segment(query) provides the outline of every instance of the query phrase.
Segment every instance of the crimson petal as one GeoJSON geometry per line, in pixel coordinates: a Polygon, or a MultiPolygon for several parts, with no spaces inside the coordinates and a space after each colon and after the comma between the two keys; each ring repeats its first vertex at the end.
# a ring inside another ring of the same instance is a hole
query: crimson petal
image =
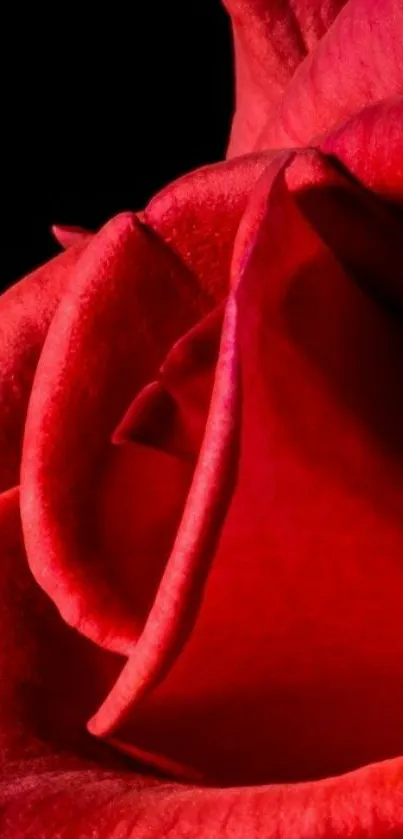
{"type": "Polygon", "coordinates": [[[193,277],[165,245],[132,214],[117,216],[89,243],[69,282],[48,333],[35,376],[26,422],[21,471],[21,511],[29,563],[38,582],[53,599],[66,621],[105,647],[124,653],[132,649],[138,633],[138,622],[130,595],[119,580],[113,560],[102,555],[97,537],[97,505],[110,459],[114,457],[111,437],[130,400],[148,382],[153,379],[168,349],[208,308],[207,299],[193,277]]]}
{"type": "Polygon", "coordinates": [[[82,253],[85,246],[83,242],[70,249],[68,253],[60,254],[15,284],[0,296],[0,411],[1,415],[0,430],[0,490],[8,489],[19,482],[19,474],[23,431],[27,407],[35,371],[43,344],[50,324],[66,285],[70,274],[82,253]]]}
{"type": "Polygon", "coordinates": [[[230,158],[252,151],[272,109],[276,106],[301,63],[323,37],[347,0],[262,0],[224,0],[224,4],[231,15],[234,35],[236,86],[236,107],[228,152],[230,158]]]}
{"type": "Polygon", "coordinates": [[[207,789],[164,782],[131,773],[106,772],[88,763],[65,767],[62,759],[52,761],[25,762],[7,775],[0,787],[0,798],[2,806],[2,839],[52,839],[59,834],[64,839],[159,839],[177,836],[186,839],[263,839],[344,839],[348,835],[358,839],[400,839],[402,832],[403,761],[398,760],[370,766],[342,777],[333,778],[326,782],[282,786],[221,789],[207,789]]]}
{"type": "MultiPolygon", "coordinates": [[[[319,234],[339,218],[337,202],[333,210],[325,187],[342,176],[315,150],[289,156],[279,171],[269,170],[257,185],[241,231],[238,252],[248,256],[234,264],[240,273],[228,304],[224,332],[231,345],[231,365],[240,365],[241,381],[232,372],[210,412],[209,425],[222,424],[218,439],[207,430],[194,480],[193,506],[188,506],[193,539],[183,544],[178,540],[136,650],[90,727],[92,731],[172,760],[212,781],[239,783],[306,780],[344,772],[362,764],[399,755],[403,751],[401,708],[403,700],[401,610],[403,586],[401,513],[403,502],[401,424],[403,409],[400,383],[403,340],[402,323],[354,278],[356,264],[343,268],[337,237],[327,245],[319,234]],[[229,427],[234,445],[240,432],[237,476],[227,510],[215,472],[205,455],[229,427]],[[197,528],[212,525],[205,513],[205,496],[199,494],[198,477],[222,513],[218,544],[210,559],[194,538],[197,528]],[[176,646],[191,609],[196,617],[184,648],[176,646]],[[316,202],[305,203],[307,182],[317,183],[316,202]]],[[[350,215],[353,238],[357,217],[350,215]]],[[[368,197],[358,190],[364,209],[368,197]]],[[[376,240],[377,214],[371,232],[376,240]]]]}
{"type": "MultiPolygon", "coordinates": [[[[401,95],[403,83],[403,51],[401,35],[403,28],[403,7],[400,0],[349,0],[317,47],[302,63],[289,84],[283,96],[267,115],[267,122],[254,148],[258,149],[302,146],[323,140],[325,136],[360,110],[383,99],[401,95]]],[[[367,154],[365,147],[360,151],[363,155],[367,154]]]]}
{"type": "Polygon", "coordinates": [[[387,199],[403,204],[403,96],[397,96],[376,103],[364,109],[345,122],[336,130],[322,140],[320,147],[323,152],[334,157],[345,165],[351,173],[368,188],[387,199]]]}
{"type": "Polygon", "coordinates": [[[85,241],[91,238],[92,234],[84,228],[79,226],[53,225],[52,228],[52,232],[56,239],[62,247],[66,249],[74,245],[85,241]]]}
{"type": "Polygon", "coordinates": [[[248,201],[250,193],[258,178],[274,156],[273,151],[245,156],[233,161],[203,167],[174,181],[153,198],[144,213],[145,220],[178,254],[182,260],[197,276],[201,285],[216,304],[222,301],[228,292],[230,267],[233,245],[238,226],[248,201]]]}

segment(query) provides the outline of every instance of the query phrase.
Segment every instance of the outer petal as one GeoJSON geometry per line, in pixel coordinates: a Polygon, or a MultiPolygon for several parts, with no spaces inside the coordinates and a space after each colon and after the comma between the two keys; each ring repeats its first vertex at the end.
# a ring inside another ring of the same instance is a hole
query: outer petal
{"type": "MultiPolygon", "coordinates": [[[[401,35],[403,28],[403,7],[400,0],[349,0],[317,48],[302,63],[292,79],[283,96],[267,115],[266,124],[256,144],[255,149],[302,146],[315,142],[334,129],[361,109],[380,100],[401,94],[403,87],[403,49],[401,35]]],[[[363,157],[368,153],[364,146],[361,151],[363,157]]]]}
{"type": "Polygon", "coordinates": [[[403,762],[398,760],[367,767],[357,772],[318,783],[287,786],[223,789],[206,789],[156,781],[133,773],[106,772],[87,764],[65,767],[62,759],[58,761],[26,762],[10,772],[0,788],[0,797],[3,809],[2,839],[53,839],[56,835],[68,839],[188,839],[299,839],[345,839],[349,836],[359,839],[400,839],[402,834],[403,788],[403,762]]]}
{"type": "MultiPolygon", "coordinates": [[[[116,488],[137,487],[137,503],[154,519],[154,532],[159,534],[160,517],[166,517],[168,530],[177,524],[171,503],[182,505],[187,490],[189,470],[176,462],[165,465],[167,484],[172,483],[171,491],[162,488],[169,510],[152,504],[156,464],[145,465],[140,452],[117,449],[111,445],[111,435],[133,396],[154,377],[171,344],[209,308],[208,300],[194,278],[152,231],[141,225],[134,215],[126,214],[111,221],[90,243],[70,279],[46,339],[35,376],[26,423],[21,471],[21,504],[24,533],[30,565],[38,582],[56,602],[66,621],[100,643],[122,653],[130,649],[138,633],[139,617],[128,580],[120,574],[116,557],[104,555],[98,536],[98,503],[113,474],[116,488]],[[141,481],[149,481],[140,494],[141,481]]],[[[136,505],[136,489],[131,498],[136,505]]]]}
{"type": "MultiPolygon", "coordinates": [[[[137,747],[173,759],[210,779],[240,782],[318,778],[402,753],[403,652],[401,605],[403,594],[402,542],[403,470],[401,368],[403,333],[401,321],[380,302],[372,275],[368,289],[347,274],[358,269],[354,249],[343,255],[336,233],[346,208],[330,201],[328,189],[345,187],[357,201],[356,188],[316,152],[298,156],[290,167],[275,178],[270,170],[259,184],[240,233],[237,286],[227,308],[220,365],[207,430],[178,538],[141,638],[116,685],[91,724],[91,730],[135,751],[137,747]],[[239,468],[228,511],[223,476],[236,459],[239,432],[239,468]],[[217,538],[217,525],[223,525],[215,553],[210,550],[217,538]],[[317,185],[312,201],[307,184],[317,185]],[[185,634],[188,641],[174,662],[185,634]]],[[[366,193],[361,189],[362,210],[367,214],[369,258],[387,279],[400,270],[399,250],[393,252],[377,238],[378,218],[366,193]]],[[[350,217],[351,240],[361,235],[355,212],[350,217]]],[[[388,212],[380,201],[377,211],[388,212]]]]}
{"type": "Polygon", "coordinates": [[[0,494],[0,653],[0,771],[3,781],[15,762],[29,758],[50,755],[54,752],[65,752],[66,764],[77,749],[82,755],[103,761],[108,760],[111,766],[119,766],[118,758],[85,734],[85,722],[93,707],[113,681],[120,666],[120,659],[96,647],[64,624],[50,601],[37,585],[30,572],[25,553],[20,519],[18,486],[0,494]]]}
{"type": "Polygon", "coordinates": [[[163,677],[189,635],[199,608],[203,590],[234,484],[237,455],[237,424],[239,404],[238,371],[235,340],[236,319],[232,296],[226,308],[221,343],[220,355],[216,373],[209,417],[197,465],[178,532],[156,596],[133,656],[129,659],[112,691],[88,726],[93,734],[106,734],[125,718],[135,702],[163,677]]]}
{"type": "Polygon", "coordinates": [[[236,79],[236,108],[228,153],[229,158],[252,151],[266,122],[268,113],[276,105],[300,64],[324,35],[347,0],[223,0],[232,18],[234,39],[236,79]]]}
{"type": "Polygon", "coordinates": [[[218,304],[228,293],[230,267],[233,244],[240,220],[245,209],[252,189],[260,175],[273,157],[273,151],[260,154],[252,154],[233,161],[204,167],[180,178],[168,186],[155,196],[145,210],[144,219],[178,254],[186,265],[194,272],[202,286],[218,304]]]}
{"type": "Polygon", "coordinates": [[[193,839],[227,838],[249,839],[344,839],[347,834],[360,839],[398,839],[401,832],[403,769],[402,760],[390,761],[320,783],[269,787],[224,789],[189,786],[145,775],[96,741],[90,741],[80,729],[91,705],[115,675],[117,663],[113,656],[91,644],[66,626],[30,576],[24,553],[18,507],[18,488],[0,495],[0,544],[1,560],[0,665],[2,674],[0,700],[0,827],[2,839],[119,839],[160,839],[171,836],[193,839]]]}
{"type": "Polygon", "coordinates": [[[397,96],[365,108],[321,141],[320,148],[327,154],[332,155],[345,164],[349,171],[367,187],[383,197],[403,204],[403,96],[397,96]]]}
{"type": "MultiPolygon", "coordinates": [[[[48,839],[58,834],[66,839],[136,839],[166,836],[200,837],[206,839],[231,836],[235,839],[268,837],[272,839],[341,839],[348,835],[364,839],[398,839],[403,830],[403,805],[402,794],[403,772],[401,758],[365,767],[356,772],[314,783],[222,789],[171,784],[122,769],[103,769],[99,766],[113,760],[94,741],[93,748],[76,731],[90,707],[107,688],[116,674],[115,657],[87,643],[83,638],[66,627],[26,573],[18,510],[18,490],[14,489],[0,496],[0,523],[2,610],[5,620],[0,633],[2,652],[0,664],[4,678],[0,706],[1,758],[6,760],[0,784],[1,832],[5,839],[48,839]],[[88,758],[79,758],[69,753],[73,744],[77,752],[89,754],[88,758]],[[91,754],[98,763],[97,769],[90,762],[91,754]]],[[[276,424],[271,407],[273,396],[281,397],[274,404],[282,410],[281,427],[287,429],[289,420],[296,414],[295,405],[300,405],[302,425],[292,425],[293,437],[298,452],[299,433],[308,433],[303,442],[309,441],[309,408],[306,404],[306,392],[301,395],[298,377],[293,375],[290,382],[282,375],[288,354],[293,369],[293,344],[308,347],[308,362],[300,365],[301,381],[309,385],[308,394],[315,395],[315,383],[329,377],[331,392],[339,370],[343,371],[343,355],[338,359],[337,324],[349,325],[342,317],[353,297],[344,294],[347,285],[341,284],[340,297],[329,294],[329,303],[337,327],[327,335],[326,294],[322,295],[312,272],[312,285],[303,270],[298,278],[317,303],[318,321],[311,317],[306,328],[294,299],[289,290],[295,286],[293,255],[300,255],[302,261],[298,268],[305,268],[318,258],[317,242],[310,226],[301,227],[301,217],[313,206],[302,201],[300,211],[287,203],[287,192],[275,185],[269,207],[261,207],[261,194],[257,194],[257,207],[251,207],[251,216],[256,211],[255,222],[249,216],[249,222],[257,236],[249,263],[241,262],[242,283],[228,309],[226,324],[222,373],[227,375],[218,379],[206,446],[201,459],[206,468],[203,480],[209,489],[207,499],[214,486],[213,478],[220,474],[212,463],[208,464],[206,455],[213,439],[220,441],[218,463],[227,449],[222,445],[228,424],[230,430],[227,445],[234,429],[233,420],[237,420],[237,377],[233,375],[237,367],[236,356],[240,355],[243,390],[241,468],[239,479],[239,496],[234,496],[234,504],[241,505],[230,511],[232,536],[224,532],[218,555],[224,563],[221,570],[224,574],[220,583],[220,573],[214,566],[209,580],[202,612],[195,630],[196,646],[188,647],[193,673],[188,682],[195,680],[194,691],[196,695],[203,679],[207,687],[202,700],[210,704],[207,715],[210,725],[219,708],[209,692],[209,679],[213,677],[216,664],[225,684],[230,688],[226,668],[240,665],[240,679],[244,673],[247,678],[247,691],[251,689],[261,638],[260,634],[272,606],[276,606],[275,599],[270,599],[270,586],[260,587],[261,580],[252,576],[253,592],[246,586],[252,572],[249,556],[246,568],[243,560],[238,566],[237,557],[249,539],[248,527],[256,536],[258,524],[263,530],[258,531],[267,535],[267,498],[278,512],[281,507],[281,484],[277,485],[278,498],[272,490],[276,486],[273,477],[279,464],[276,458],[281,458],[281,438],[276,438],[276,424]],[[208,612],[211,604],[215,615],[220,614],[214,603],[214,588],[228,610],[227,617],[236,616],[228,622],[228,632],[223,639],[213,624],[209,626],[208,612]],[[310,374],[311,365],[316,369],[315,340],[324,336],[329,340],[320,347],[331,351],[324,355],[325,369],[318,374],[310,374]],[[268,439],[273,448],[269,471],[264,469],[266,449],[258,445],[261,438],[267,440],[268,426],[274,435],[268,439]],[[261,283],[254,283],[255,276],[262,277],[262,259],[265,266],[271,268],[271,282],[263,290],[261,283]],[[244,609],[260,627],[251,646],[244,609]],[[197,633],[201,630],[208,644],[201,646],[200,672],[197,672],[197,633]],[[262,371],[262,360],[267,365],[265,379],[269,385],[269,406],[266,391],[255,371],[262,371]],[[244,463],[251,463],[249,446],[254,446],[259,455],[249,475],[244,463]],[[248,509],[252,514],[250,523],[240,516],[246,494],[248,498],[248,509]],[[283,228],[285,218],[289,235],[286,242],[274,232],[283,228]],[[225,557],[228,546],[224,540],[230,536],[228,556],[230,574],[228,579],[225,574],[225,557]],[[237,327],[238,340],[234,343],[236,319],[235,302],[239,305],[240,316],[237,327]],[[271,339],[269,354],[263,339],[268,328],[271,339]],[[223,656],[213,659],[222,641],[224,639],[223,656]],[[267,237],[264,223],[260,226],[262,218],[268,223],[272,235],[267,237]],[[254,418],[264,418],[263,436],[259,420],[255,425],[254,418]],[[227,582],[235,574],[235,591],[227,582]],[[254,489],[256,479],[263,476],[264,482],[258,482],[258,493],[254,489]],[[280,279],[273,269],[277,265],[281,265],[280,279]],[[236,599],[242,590],[244,603],[236,599]],[[223,422],[220,429],[216,424],[220,417],[223,422]],[[241,627],[247,630],[245,638],[240,631],[241,627]],[[274,340],[279,326],[279,341],[274,340]],[[273,442],[280,442],[278,452],[273,442]],[[290,399],[288,385],[293,389],[290,399]],[[294,243],[300,245],[295,249],[290,246],[294,243]],[[279,357],[272,349],[280,350],[279,357]],[[247,575],[242,576],[242,565],[247,575]]],[[[289,604],[299,610],[304,603],[308,608],[305,617],[298,624],[302,637],[294,630],[292,634],[297,650],[281,645],[280,654],[288,650],[287,667],[270,673],[293,678],[293,666],[300,662],[308,674],[315,664],[315,645],[306,644],[314,637],[321,638],[327,659],[334,648],[326,645],[331,637],[332,619],[337,630],[346,634],[347,644],[342,650],[347,659],[340,666],[342,675],[346,673],[351,679],[350,687],[362,677],[362,662],[359,657],[353,662],[358,668],[358,674],[348,669],[357,636],[375,644],[368,656],[376,670],[369,673],[369,686],[373,688],[374,680],[378,680],[375,699],[381,701],[381,707],[399,700],[399,687],[395,677],[395,656],[401,634],[399,620],[400,602],[395,606],[395,598],[399,597],[400,579],[392,552],[384,551],[377,561],[375,541],[360,567],[343,565],[344,554],[338,554],[333,565],[326,564],[324,576],[332,583],[340,579],[345,586],[342,599],[345,625],[340,623],[340,615],[332,609],[337,603],[335,593],[327,590],[325,604],[305,598],[312,567],[307,556],[303,577],[298,575],[298,567],[290,565],[290,570],[297,575],[295,582],[271,559],[270,565],[272,589],[276,591],[276,598],[286,595],[281,605],[283,623],[276,637],[285,640],[287,633],[287,601],[294,590],[297,596],[289,604]],[[359,604],[357,617],[365,624],[360,627],[353,622],[350,634],[353,609],[359,604]],[[315,614],[318,618],[319,632],[315,632],[315,614]],[[382,692],[390,686],[392,691],[389,697],[382,692]],[[383,613],[383,602],[387,602],[387,615],[383,613]],[[372,574],[374,578],[373,589],[368,581],[372,574]],[[374,617],[378,636],[372,630],[374,617]],[[391,633],[396,619],[397,633],[391,633]],[[302,641],[305,645],[300,651],[297,644],[302,641]],[[313,621],[312,631],[309,630],[309,621],[313,621]],[[350,600],[355,591],[356,599],[350,600]]],[[[391,540],[389,547],[393,547],[395,504],[399,508],[400,477],[399,459],[393,472],[399,439],[390,416],[381,411],[364,415],[371,420],[369,430],[375,430],[375,439],[369,444],[374,453],[374,467],[379,454],[378,477],[382,478],[383,453],[391,446],[392,457],[387,461],[389,489],[381,483],[382,491],[386,491],[391,540]],[[385,430],[390,432],[390,439],[382,434],[385,430]]],[[[390,367],[390,341],[399,343],[396,327],[382,331],[382,312],[376,307],[380,320],[363,320],[364,325],[379,326],[379,332],[369,330],[368,334],[377,335],[377,356],[371,356],[374,362],[372,371],[376,385],[382,385],[380,404],[381,408],[393,392],[395,367],[390,367]]],[[[351,388],[353,415],[352,426],[354,443],[354,407],[359,404],[362,396],[372,396],[353,375],[351,388]]],[[[287,174],[288,187],[295,190],[302,184],[306,188],[305,172],[297,168],[287,174]]],[[[287,490],[287,509],[294,497],[307,503],[303,494],[299,494],[291,479],[292,473],[298,482],[298,474],[290,470],[287,490]]],[[[365,722],[371,717],[371,703],[375,697],[369,690],[359,711],[365,722]]],[[[277,767],[286,765],[290,755],[271,754],[265,763],[275,762],[277,767]]],[[[351,338],[349,346],[356,350],[366,346],[363,332],[351,338]]],[[[185,697],[186,662],[179,660],[179,683],[185,697]]],[[[323,688],[328,676],[325,657],[320,677],[323,703],[323,688]]],[[[312,451],[322,453],[316,428],[312,451]]],[[[254,238],[245,226],[241,232],[249,246],[254,238]]],[[[318,177],[318,167],[308,160],[313,181],[318,177]]],[[[279,535],[276,517],[272,515],[273,540],[279,535]]],[[[313,576],[319,595],[324,579],[313,576]]],[[[269,646],[265,663],[272,662],[273,646],[269,646]]],[[[178,673],[170,672],[171,686],[165,696],[166,700],[178,673]]],[[[328,259],[328,249],[320,244],[319,254],[328,259]]],[[[244,705],[241,728],[249,725],[244,705]]],[[[224,697],[225,713],[232,712],[228,697],[224,697]]],[[[366,301],[367,308],[359,309],[360,318],[372,310],[366,301]]],[[[339,265],[336,277],[344,283],[345,276],[339,265]]],[[[186,716],[186,708],[183,703],[179,708],[179,716],[186,716]]],[[[262,754],[264,732],[261,728],[259,747],[262,754]]],[[[323,424],[323,444],[326,451],[326,425],[323,424]]],[[[298,679],[298,696],[306,683],[298,679]]],[[[364,405],[371,410],[375,403],[371,398],[364,405]]],[[[369,471],[369,476],[370,491],[376,486],[369,471]]],[[[311,222],[315,225],[320,216],[312,215],[311,222]]],[[[397,365],[401,354],[397,353],[392,355],[397,365]]],[[[315,510],[315,517],[323,511],[323,505],[315,510]]],[[[158,706],[152,723],[158,723],[158,706]]],[[[363,499],[368,487],[360,486],[363,499]]],[[[288,721],[292,719],[293,708],[290,704],[288,721]]],[[[193,715],[191,729],[195,735],[195,719],[193,715]]],[[[240,241],[238,253],[246,253],[240,241]]],[[[320,409],[320,401],[315,398],[314,407],[320,409]]],[[[343,690],[335,697],[343,702],[343,690]]],[[[327,277],[332,281],[334,264],[327,277]]],[[[376,719],[377,730],[381,732],[378,715],[376,719]]],[[[267,565],[264,569],[264,580],[268,578],[267,565]]],[[[347,468],[355,467],[353,457],[347,468]]],[[[398,396],[395,403],[398,412],[400,403],[398,396]]],[[[199,492],[203,483],[199,472],[199,492]]],[[[175,708],[170,721],[175,724],[175,708]]],[[[225,714],[221,715],[220,724],[225,723],[225,714]]],[[[214,737],[214,731],[209,727],[209,736],[214,737]]],[[[393,713],[390,719],[393,734],[393,713]]],[[[320,724],[321,712],[319,707],[318,719],[320,724]]],[[[340,719],[340,705],[336,710],[340,719]]],[[[359,718],[359,732],[363,723],[359,718]]],[[[297,514],[293,525],[298,525],[297,514]]],[[[218,736],[223,736],[219,725],[218,736]]],[[[321,481],[321,490],[327,489],[321,481]]],[[[238,691],[239,682],[233,686],[238,691]]],[[[299,551],[304,538],[298,544],[299,551]]],[[[280,704],[284,705],[284,695],[280,704]]]]}
{"type": "Polygon", "coordinates": [[[72,247],[68,253],[59,255],[14,285],[0,296],[0,419],[0,490],[6,489],[18,483],[23,429],[29,397],[38,360],[49,326],[65,288],[70,273],[84,250],[85,242],[72,247]]]}

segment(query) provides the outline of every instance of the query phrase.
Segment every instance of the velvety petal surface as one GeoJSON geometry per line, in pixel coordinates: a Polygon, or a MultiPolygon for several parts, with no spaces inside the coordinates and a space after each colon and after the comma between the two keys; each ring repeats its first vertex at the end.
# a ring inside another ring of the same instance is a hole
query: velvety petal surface
{"type": "Polygon", "coordinates": [[[0,495],[1,568],[0,661],[2,684],[0,707],[0,826],[2,839],[107,839],[140,839],[226,837],[259,839],[263,835],[274,839],[342,839],[348,832],[359,839],[398,839],[401,822],[403,770],[402,760],[388,761],[323,783],[231,789],[205,788],[147,775],[96,740],[86,737],[83,724],[90,710],[115,677],[119,664],[118,658],[96,647],[64,624],[56,610],[32,578],[26,562],[18,503],[18,487],[0,495]]]}
{"type": "Polygon", "coordinates": [[[320,144],[321,150],[344,163],[350,172],[363,184],[377,194],[401,204],[403,197],[403,96],[399,95],[374,104],[364,109],[341,125],[339,129],[324,138],[320,144]]]}
{"type": "Polygon", "coordinates": [[[1,599],[0,622],[0,659],[1,681],[0,704],[0,763],[2,784],[12,775],[13,767],[19,765],[21,773],[25,760],[64,755],[65,766],[77,759],[74,755],[105,761],[112,766],[119,766],[119,757],[86,734],[85,723],[94,706],[113,682],[121,666],[121,659],[96,647],[66,625],[49,599],[36,583],[28,566],[21,525],[19,503],[19,488],[15,487],[0,494],[0,595],[1,599]]]}
{"type": "Polygon", "coordinates": [[[68,251],[0,297],[4,381],[1,385],[0,590],[0,834],[6,838],[126,839],[179,836],[287,839],[398,838],[403,834],[402,507],[402,237],[401,96],[370,105],[320,140],[321,150],[250,156],[188,176],[160,193],[141,218],[129,213],[115,218],[94,237],[65,240],[68,251]],[[210,245],[216,215],[224,234],[210,245]],[[21,488],[17,487],[23,433],[21,488]],[[359,152],[363,142],[373,165],[359,152]]]}
{"type": "Polygon", "coordinates": [[[56,310],[71,272],[83,251],[84,243],[75,246],[68,253],[59,255],[12,286],[0,296],[0,355],[1,359],[0,372],[0,490],[8,489],[18,482],[23,431],[28,402],[36,367],[49,325],[56,310]]]}
{"type": "Polygon", "coordinates": [[[228,152],[229,158],[252,151],[266,122],[268,114],[279,101],[299,66],[322,38],[347,0],[224,0],[224,4],[231,16],[233,29],[236,77],[236,107],[228,152]]]}
{"type": "MultiPolygon", "coordinates": [[[[117,216],[92,239],[75,270],[70,273],[68,286],[50,327],[35,375],[26,422],[21,471],[21,506],[25,540],[30,566],[37,580],[57,604],[65,620],[97,642],[118,652],[126,652],[137,638],[138,624],[132,590],[126,586],[127,580],[119,575],[119,563],[103,552],[97,533],[97,505],[103,486],[108,487],[110,475],[124,469],[124,483],[133,492],[136,485],[140,513],[147,507],[155,533],[163,532],[158,526],[165,513],[151,500],[159,472],[151,463],[149,474],[140,456],[130,452],[122,464],[121,451],[110,444],[112,435],[131,398],[153,379],[170,346],[209,308],[208,299],[193,276],[154,233],[137,221],[133,214],[117,216]],[[139,490],[145,480],[145,494],[139,490]]],[[[172,481],[172,492],[166,495],[170,511],[172,502],[182,504],[188,478],[186,466],[169,462],[165,480],[159,475],[160,486],[172,481]]]]}
{"type": "MultiPolygon", "coordinates": [[[[401,236],[393,245],[377,235],[382,214],[388,212],[391,232],[399,222],[391,208],[365,191],[314,150],[292,157],[286,167],[271,166],[258,184],[243,223],[238,251],[243,257],[234,263],[234,291],[227,306],[223,337],[227,369],[214,398],[192,488],[191,516],[216,539],[216,520],[206,515],[205,498],[199,487],[209,480],[208,454],[217,439],[222,453],[240,450],[236,481],[214,555],[209,558],[205,540],[177,541],[143,634],[112,692],[91,724],[91,730],[118,743],[164,756],[212,781],[239,783],[312,779],[340,773],[370,762],[398,756],[403,750],[401,707],[403,699],[401,612],[403,585],[401,512],[403,504],[401,423],[403,409],[400,384],[403,332],[399,312],[391,309],[401,262],[401,236]],[[350,241],[362,241],[361,216],[366,218],[368,253],[361,265],[353,247],[345,253],[339,237],[350,205],[350,241]],[[200,605],[193,629],[179,656],[175,641],[200,605]],[[194,594],[201,581],[205,589],[200,603],[194,594]],[[219,436],[210,436],[213,422],[222,427],[219,436]],[[380,294],[383,278],[392,288],[380,294]],[[338,204],[344,190],[351,200],[338,204]]],[[[216,505],[224,503],[225,495],[216,496],[216,505]]]]}
{"type": "Polygon", "coordinates": [[[62,761],[28,763],[22,778],[18,769],[7,777],[1,788],[3,814],[2,834],[5,839],[52,839],[57,835],[64,839],[188,839],[246,839],[324,839],[344,839],[348,835],[358,839],[401,839],[402,782],[403,772],[402,761],[391,761],[367,767],[344,777],[331,779],[325,783],[250,788],[210,789],[177,785],[130,773],[107,772],[88,764],[64,767],[62,761]]]}
{"type": "MultiPolygon", "coordinates": [[[[400,0],[348,0],[327,33],[319,43],[317,47],[301,64],[281,97],[267,115],[266,124],[254,148],[258,149],[303,146],[321,139],[363,108],[386,98],[401,95],[403,87],[403,49],[401,35],[403,28],[403,7],[400,0]]],[[[360,149],[364,158],[366,150],[365,146],[360,149]]]]}
{"type": "Polygon", "coordinates": [[[178,179],[164,189],[153,198],[144,213],[144,219],[181,258],[186,266],[194,272],[202,285],[217,303],[223,300],[228,291],[230,266],[234,241],[238,226],[246,207],[250,193],[259,176],[274,156],[273,151],[260,154],[246,155],[236,160],[203,167],[178,179]]]}

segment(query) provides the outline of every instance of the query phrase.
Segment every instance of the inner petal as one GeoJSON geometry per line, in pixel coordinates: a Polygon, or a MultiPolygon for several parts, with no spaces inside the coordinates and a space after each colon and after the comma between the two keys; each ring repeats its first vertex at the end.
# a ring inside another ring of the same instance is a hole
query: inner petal
{"type": "MultiPolygon", "coordinates": [[[[305,780],[339,774],[367,763],[396,756],[403,751],[402,602],[403,591],[402,522],[403,500],[401,426],[403,407],[401,391],[402,325],[353,278],[348,275],[301,211],[281,172],[260,204],[249,208],[253,245],[237,286],[238,338],[242,376],[242,417],[239,465],[236,484],[204,591],[200,611],[189,639],[163,681],[114,726],[114,738],[163,755],[213,781],[235,784],[305,780]]],[[[318,213],[321,206],[321,190],[317,191],[318,213]]]]}
{"type": "Polygon", "coordinates": [[[100,526],[98,531],[99,549],[116,566],[122,591],[131,598],[140,631],[151,606],[175,537],[191,482],[207,419],[218,352],[223,310],[220,306],[193,328],[175,344],[161,368],[159,380],[145,387],[135,399],[113,435],[115,443],[104,471],[98,516],[100,526]]]}

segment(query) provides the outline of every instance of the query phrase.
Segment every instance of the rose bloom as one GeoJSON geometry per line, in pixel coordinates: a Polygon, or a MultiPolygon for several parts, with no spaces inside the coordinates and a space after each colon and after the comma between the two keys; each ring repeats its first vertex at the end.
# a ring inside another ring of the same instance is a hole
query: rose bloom
{"type": "Polygon", "coordinates": [[[54,230],[65,251],[10,288],[0,299],[0,584],[1,592],[0,787],[2,839],[257,839],[317,839],[403,836],[403,50],[402,0],[226,0],[234,31],[237,101],[227,160],[190,173],[162,190],[141,213],[119,214],[94,235],[73,227],[54,230]]]}

